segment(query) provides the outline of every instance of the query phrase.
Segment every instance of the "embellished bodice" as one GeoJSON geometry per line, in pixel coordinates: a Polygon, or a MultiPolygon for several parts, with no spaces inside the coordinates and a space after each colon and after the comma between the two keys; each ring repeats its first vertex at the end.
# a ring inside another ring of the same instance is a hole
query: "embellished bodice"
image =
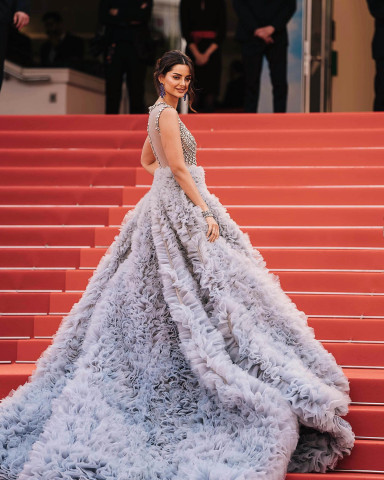
{"type": "MultiPolygon", "coordinates": [[[[166,167],[168,164],[161,142],[161,134],[159,124],[159,119],[162,112],[165,108],[175,108],[164,102],[159,102],[149,107],[149,115],[147,129],[149,139],[152,150],[156,159],[159,163],[161,167],[166,167]]],[[[178,116],[178,120],[180,128],[180,135],[184,159],[186,164],[191,165],[197,165],[196,158],[196,141],[192,134],[178,116]]]]}

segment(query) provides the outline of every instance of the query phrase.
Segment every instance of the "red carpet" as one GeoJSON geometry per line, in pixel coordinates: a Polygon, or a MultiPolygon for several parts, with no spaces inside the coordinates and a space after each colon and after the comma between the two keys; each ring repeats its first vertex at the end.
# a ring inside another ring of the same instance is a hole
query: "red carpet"
{"type": "MultiPolygon", "coordinates": [[[[337,472],[326,474],[289,474],[289,480],[384,480],[384,240],[383,236],[384,202],[384,113],[336,113],[332,114],[194,115],[184,117],[185,122],[195,135],[198,146],[198,164],[205,166],[207,183],[262,254],[270,270],[279,276],[282,287],[297,305],[306,312],[318,338],[343,367],[350,381],[353,404],[348,415],[358,439],[352,455],[339,463],[337,472]]],[[[94,268],[114,238],[125,212],[135,204],[149,188],[152,179],[140,166],[140,149],[145,138],[146,116],[0,116],[0,397],[28,379],[40,354],[47,348],[63,316],[80,297],[94,268]]]]}

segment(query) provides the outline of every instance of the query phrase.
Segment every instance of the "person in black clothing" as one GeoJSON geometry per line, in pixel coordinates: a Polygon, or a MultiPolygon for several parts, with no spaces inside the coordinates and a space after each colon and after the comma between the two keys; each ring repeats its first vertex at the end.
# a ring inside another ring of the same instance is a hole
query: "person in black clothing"
{"type": "Polygon", "coordinates": [[[64,30],[62,17],[60,13],[55,11],[45,13],[42,18],[48,38],[42,45],[40,50],[41,66],[48,67],[59,67],[76,68],[81,69],[81,65],[84,55],[84,43],[83,39],[72,34],[64,30]]]}
{"type": "Polygon", "coordinates": [[[237,41],[241,41],[246,83],[245,106],[245,112],[257,112],[258,106],[263,56],[265,55],[268,61],[273,91],[273,112],[286,112],[288,90],[287,75],[287,59],[288,41],[287,24],[296,10],[296,0],[233,0],[233,5],[239,19],[236,34],[237,41]]]}
{"type": "Polygon", "coordinates": [[[5,58],[10,61],[18,65],[25,67],[30,67],[34,66],[32,48],[32,42],[30,38],[26,35],[22,33],[15,27],[12,25],[9,31],[6,54],[5,58]]]}
{"type": "Polygon", "coordinates": [[[151,15],[153,4],[152,0],[101,0],[99,11],[99,23],[105,27],[106,42],[105,63],[106,85],[106,114],[118,114],[121,100],[123,76],[125,72],[129,98],[130,113],[147,113],[144,101],[146,68],[148,60],[148,40],[150,35],[148,25],[151,15]]]}
{"type": "Polygon", "coordinates": [[[372,56],[376,64],[376,72],[374,85],[375,87],[374,111],[384,111],[384,0],[367,0],[370,12],[375,19],[375,31],[372,43],[372,56]]]}
{"type": "Polygon", "coordinates": [[[2,86],[3,78],[4,60],[7,46],[7,42],[9,30],[9,26],[13,23],[15,27],[19,30],[29,23],[30,5],[29,0],[0,0],[0,91],[2,86]]]}
{"type": "Polygon", "coordinates": [[[194,104],[194,108],[201,112],[213,112],[217,97],[219,93],[221,74],[221,45],[225,37],[226,29],[226,6],[224,0],[181,0],[180,5],[180,16],[182,35],[185,39],[187,43],[186,54],[191,57],[195,64],[195,73],[197,92],[194,104]]]}

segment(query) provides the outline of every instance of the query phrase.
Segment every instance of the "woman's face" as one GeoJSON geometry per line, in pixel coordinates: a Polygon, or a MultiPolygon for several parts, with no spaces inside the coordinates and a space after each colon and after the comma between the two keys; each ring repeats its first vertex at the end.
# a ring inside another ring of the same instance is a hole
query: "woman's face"
{"type": "Polygon", "coordinates": [[[159,75],[159,81],[164,84],[166,94],[174,96],[180,99],[185,94],[189,87],[191,80],[191,75],[190,70],[188,66],[183,64],[178,64],[173,66],[171,70],[165,75],[159,75]]]}

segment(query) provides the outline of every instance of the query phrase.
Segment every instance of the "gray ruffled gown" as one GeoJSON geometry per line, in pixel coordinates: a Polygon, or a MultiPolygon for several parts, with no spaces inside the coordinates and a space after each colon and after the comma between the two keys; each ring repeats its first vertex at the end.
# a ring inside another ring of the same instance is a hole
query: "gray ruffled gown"
{"type": "Polygon", "coordinates": [[[207,190],[203,168],[196,165],[196,141],[179,119],[185,161],[202,196],[220,224],[221,237],[211,244],[206,238],[207,225],[200,208],[191,202],[174,178],[163,152],[158,122],[160,114],[168,105],[160,103],[150,107],[148,131],[152,147],[161,167],[156,170],[151,189],[124,218],[119,233],[99,263],[82,296],[63,320],[50,347],[42,354],[29,381],[12,392],[0,405],[0,479],[191,480],[283,480],[287,472],[323,472],[352,450],[354,438],[350,425],[339,416],[346,414],[350,400],[348,381],[332,355],[315,339],[306,317],[282,290],[277,276],[269,272],[260,253],[253,249],[248,236],[242,232],[216,197],[207,190]]]}

